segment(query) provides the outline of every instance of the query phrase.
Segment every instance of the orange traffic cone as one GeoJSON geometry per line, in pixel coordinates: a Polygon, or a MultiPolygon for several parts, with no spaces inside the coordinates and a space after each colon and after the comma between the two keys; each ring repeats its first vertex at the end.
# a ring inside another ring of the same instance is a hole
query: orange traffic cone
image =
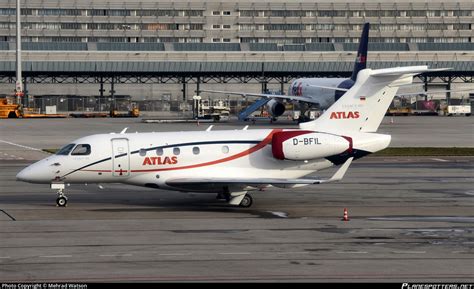
{"type": "Polygon", "coordinates": [[[344,208],[344,215],[342,219],[342,221],[349,221],[348,214],[348,212],[346,208],[344,208]]]}

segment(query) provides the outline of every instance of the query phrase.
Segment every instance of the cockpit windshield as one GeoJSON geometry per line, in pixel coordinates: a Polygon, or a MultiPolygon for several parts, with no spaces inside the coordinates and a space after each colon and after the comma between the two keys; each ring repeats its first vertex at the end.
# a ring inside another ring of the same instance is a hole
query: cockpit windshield
{"type": "Polygon", "coordinates": [[[91,146],[88,144],[78,144],[75,148],[71,154],[72,155],[89,155],[91,152],[91,146]]]}
{"type": "Polygon", "coordinates": [[[57,155],[68,155],[71,151],[74,148],[75,144],[69,144],[65,146],[59,150],[56,154],[57,155]]]}

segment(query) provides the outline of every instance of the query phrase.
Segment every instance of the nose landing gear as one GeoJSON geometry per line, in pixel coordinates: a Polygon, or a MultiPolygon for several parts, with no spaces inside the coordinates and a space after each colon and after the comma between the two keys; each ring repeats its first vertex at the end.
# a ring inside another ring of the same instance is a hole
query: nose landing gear
{"type": "Polygon", "coordinates": [[[56,202],[57,206],[62,207],[68,206],[67,205],[67,197],[61,193],[58,192],[58,196],[59,195],[57,199],[56,198],[56,202]]]}
{"type": "Polygon", "coordinates": [[[62,207],[68,206],[67,205],[67,200],[68,200],[65,194],[64,195],[64,190],[65,186],[64,183],[52,183],[51,185],[51,189],[56,189],[57,191],[58,196],[56,200],[56,202],[57,206],[62,207]]]}

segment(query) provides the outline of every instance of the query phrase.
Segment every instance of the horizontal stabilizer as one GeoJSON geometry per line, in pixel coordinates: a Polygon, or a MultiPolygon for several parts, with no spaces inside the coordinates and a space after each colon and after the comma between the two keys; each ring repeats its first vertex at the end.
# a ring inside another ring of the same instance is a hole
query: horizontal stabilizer
{"type": "Polygon", "coordinates": [[[425,66],[409,66],[407,67],[400,67],[381,69],[373,70],[370,75],[370,76],[374,77],[387,76],[398,76],[404,74],[415,74],[435,72],[450,70],[453,68],[440,68],[432,69],[428,68],[425,66]]]}

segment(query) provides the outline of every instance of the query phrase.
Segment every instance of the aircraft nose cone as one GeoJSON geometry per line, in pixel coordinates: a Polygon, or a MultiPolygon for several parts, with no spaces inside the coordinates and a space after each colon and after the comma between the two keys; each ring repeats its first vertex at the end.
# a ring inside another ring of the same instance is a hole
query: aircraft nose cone
{"type": "Polygon", "coordinates": [[[34,183],[46,183],[50,182],[52,177],[51,173],[48,169],[47,165],[48,164],[43,161],[39,161],[39,162],[33,164],[27,167],[22,170],[16,175],[16,179],[19,181],[34,183]]]}
{"type": "Polygon", "coordinates": [[[30,171],[32,170],[27,167],[19,172],[16,176],[16,178],[18,181],[22,181],[27,182],[31,180],[30,171]]]}

